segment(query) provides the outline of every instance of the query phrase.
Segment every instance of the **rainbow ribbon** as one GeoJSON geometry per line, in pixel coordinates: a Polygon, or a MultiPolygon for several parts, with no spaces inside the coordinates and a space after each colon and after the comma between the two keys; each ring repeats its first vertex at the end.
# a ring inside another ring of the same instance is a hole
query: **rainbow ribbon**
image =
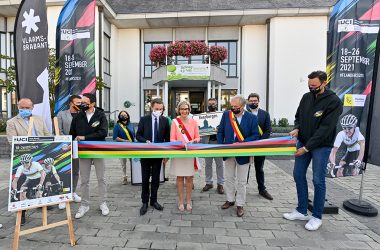
{"type": "Polygon", "coordinates": [[[144,143],[107,142],[89,141],[82,141],[78,143],[79,158],[183,158],[206,157],[225,157],[248,156],[274,156],[293,155],[296,151],[296,140],[290,137],[280,137],[278,138],[274,138],[256,141],[230,144],[185,144],[181,142],[159,143],[150,144],[144,143]]]}

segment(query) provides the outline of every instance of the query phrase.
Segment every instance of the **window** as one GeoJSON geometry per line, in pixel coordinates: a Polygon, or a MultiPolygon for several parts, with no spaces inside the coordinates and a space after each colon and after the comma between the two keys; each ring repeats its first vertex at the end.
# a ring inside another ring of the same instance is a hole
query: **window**
{"type": "MultiPolygon", "coordinates": [[[[157,90],[144,90],[144,115],[146,115],[150,113],[150,110],[151,100],[158,97],[157,94],[157,90]]],[[[162,95],[162,91],[160,91],[161,97],[162,95]]]]}
{"type": "MultiPolygon", "coordinates": [[[[6,42],[6,33],[2,32],[0,32],[0,53],[2,56],[6,56],[7,55],[6,42]]],[[[0,66],[2,69],[6,69],[7,67],[7,60],[5,59],[0,59],[0,66]]],[[[0,77],[3,79],[5,79],[5,75],[4,73],[0,73],[0,77]]]]}
{"type": "Polygon", "coordinates": [[[103,63],[104,71],[103,69],[104,74],[111,75],[110,72],[110,37],[105,33],[104,32],[104,37],[103,42],[104,40],[103,51],[103,63]]]}
{"type": "Polygon", "coordinates": [[[169,42],[150,42],[148,43],[144,43],[144,77],[147,78],[151,78],[152,76],[152,71],[156,69],[156,65],[153,64],[150,59],[149,56],[151,49],[156,46],[165,46],[169,44],[169,42]]]}
{"type": "Polygon", "coordinates": [[[103,90],[103,104],[102,108],[105,110],[103,111],[110,112],[110,88],[106,87],[104,87],[103,90]]]}
{"type": "MultiPolygon", "coordinates": [[[[221,108],[223,111],[226,110],[230,109],[230,101],[233,96],[237,95],[237,90],[235,89],[222,89],[221,94],[221,108]]],[[[218,93],[216,93],[216,97],[214,98],[218,99],[218,93]]]]}
{"type": "Polygon", "coordinates": [[[237,77],[237,41],[210,41],[209,44],[211,46],[218,45],[216,46],[221,46],[225,47],[228,51],[228,56],[226,60],[222,62],[221,66],[226,72],[227,77],[237,77]]]}

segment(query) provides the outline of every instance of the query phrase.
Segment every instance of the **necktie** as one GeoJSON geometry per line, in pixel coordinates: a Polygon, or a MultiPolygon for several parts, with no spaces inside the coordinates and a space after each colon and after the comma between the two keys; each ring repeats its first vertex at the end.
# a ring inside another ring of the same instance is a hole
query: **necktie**
{"type": "Polygon", "coordinates": [[[154,127],[154,143],[157,143],[158,141],[158,125],[157,118],[155,118],[154,127]]]}

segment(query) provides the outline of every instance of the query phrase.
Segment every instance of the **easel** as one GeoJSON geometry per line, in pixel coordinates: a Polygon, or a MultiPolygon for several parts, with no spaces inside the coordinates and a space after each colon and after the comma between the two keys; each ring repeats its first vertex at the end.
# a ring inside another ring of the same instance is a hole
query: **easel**
{"type": "MultiPolygon", "coordinates": [[[[76,242],[74,233],[74,229],[72,221],[70,202],[68,201],[64,203],[66,203],[66,211],[67,219],[65,220],[49,224],[47,218],[47,206],[42,206],[42,226],[37,227],[21,231],[21,224],[22,210],[17,211],[15,228],[13,244],[13,250],[17,250],[19,245],[19,240],[20,236],[26,235],[56,227],[66,225],[67,223],[68,227],[71,246],[75,246],[76,242]]],[[[29,123],[28,136],[32,136],[33,122],[33,117],[31,117],[29,123]]],[[[57,118],[54,118],[54,126],[57,136],[59,133],[57,118]]]]}

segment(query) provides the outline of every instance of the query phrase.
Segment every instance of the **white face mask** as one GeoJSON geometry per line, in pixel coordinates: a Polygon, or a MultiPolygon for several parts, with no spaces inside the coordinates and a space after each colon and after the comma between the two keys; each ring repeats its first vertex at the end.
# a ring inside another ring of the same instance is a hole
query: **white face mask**
{"type": "Polygon", "coordinates": [[[160,111],[153,111],[152,113],[154,117],[158,117],[161,116],[162,112],[160,111]]]}

